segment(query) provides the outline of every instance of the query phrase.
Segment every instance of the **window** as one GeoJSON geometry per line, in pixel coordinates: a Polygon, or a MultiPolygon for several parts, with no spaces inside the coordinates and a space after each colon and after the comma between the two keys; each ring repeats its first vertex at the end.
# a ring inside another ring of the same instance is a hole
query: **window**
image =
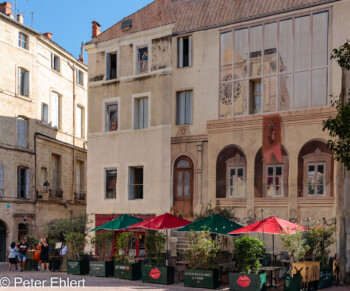
{"type": "Polygon", "coordinates": [[[44,185],[46,181],[47,183],[47,168],[45,167],[41,167],[40,172],[40,187],[45,191],[46,191],[46,187],[44,185]]]}
{"type": "Polygon", "coordinates": [[[220,36],[220,70],[219,111],[222,118],[241,115],[267,113],[319,107],[324,107],[328,105],[328,17],[328,11],[314,13],[273,21],[259,25],[254,25],[222,32],[220,36]],[[260,83],[258,91],[256,82],[260,83]]]}
{"type": "Polygon", "coordinates": [[[117,174],[117,169],[107,169],[109,170],[105,170],[105,195],[106,199],[115,199],[116,197],[116,192],[117,174]]]}
{"type": "Polygon", "coordinates": [[[82,86],[84,86],[84,74],[81,70],[77,69],[76,70],[76,83],[82,86]]]}
{"type": "Polygon", "coordinates": [[[78,193],[82,193],[84,190],[84,186],[83,188],[84,182],[84,163],[81,161],[76,161],[75,170],[75,192],[78,193]]]}
{"type": "Polygon", "coordinates": [[[48,124],[48,105],[44,103],[42,103],[41,110],[41,121],[46,124],[48,124]]]}
{"type": "Polygon", "coordinates": [[[60,105],[59,94],[55,92],[52,92],[51,95],[51,126],[57,129],[59,128],[60,118],[60,105]]]}
{"type": "Polygon", "coordinates": [[[84,129],[85,115],[85,111],[83,107],[79,106],[77,106],[76,109],[76,136],[79,138],[83,138],[84,136],[84,129]]]}
{"type": "Polygon", "coordinates": [[[229,190],[228,197],[245,197],[245,179],[244,175],[245,175],[244,171],[244,167],[232,167],[234,168],[229,168],[229,190]]]}
{"type": "Polygon", "coordinates": [[[29,97],[29,71],[26,70],[22,68],[19,68],[18,71],[18,77],[19,75],[18,84],[18,94],[27,97],[29,97]]]}
{"type": "Polygon", "coordinates": [[[51,53],[51,68],[56,71],[59,72],[60,72],[60,57],[57,55],[53,53],[51,53]]]}
{"type": "Polygon", "coordinates": [[[143,167],[130,167],[129,170],[129,200],[143,199],[143,167]]]}
{"type": "Polygon", "coordinates": [[[193,185],[193,165],[191,160],[187,157],[181,157],[176,163],[174,174],[174,184],[175,188],[174,189],[175,199],[178,198],[190,198],[192,197],[193,185]]]}
{"type": "Polygon", "coordinates": [[[178,92],[176,98],[176,124],[178,125],[187,124],[191,124],[192,122],[192,91],[181,91],[183,92],[178,92]]]}
{"type": "Polygon", "coordinates": [[[28,128],[28,123],[26,119],[22,118],[17,118],[17,143],[20,148],[27,148],[27,142],[28,138],[27,134],[28,128]]]}
{"type": "Polygon", "coordinates": [[[116,52],[114,53],[107,53],[106,56],[106,78],[107,80],[116,79],[117,77],[117,54],[116,52]]]}
{"type": "Polygon", "coordinates": [[[20,32],[19,31],[19,35],[18,46],[24,49],[28,49],[28,37],[24,34],[20,32]]]}
{"type": "Polygon", "coordinates": [[[325,195],[326,193],[325,188],[325,183],[326,163],[324,162],[321,162],[317,163],[308,163],[308,177],[307,181],[308,189],[308,195],[325,195]]]}
{"type": "Polygon", "coordinates": [[[144,48],[139,48],[137,52],[138,53],[137,58],[137,74],[143,73],[147,73],[148,71],[148,47],[142,47],[144,48]]]}
{"type": "Polygon", "coordinates": [[[182,37],[178,38],[178,66],[179,68],[191,66],[192,64],[192,37],[190,36],[185,36],[187,37],[182,37]]]}
{"type": "Polygon", "coordinates": [[[18,167],[17,180],[17,194],[18,198],[30,199],[30,171],[28,168],[24,167],[18,167]]]}
{"type": "Polygon", "coordinates": [[[136,129],[140,129],[147,128],[148,126],[148,98],[146,97],[142,98],[140,98],[134,99],[134,128],[136,129]]]}
{"type": "Polygon", "coordinates": [[[281,165],[268,165],[266,171],[267,172],[266,179],[266,185],[267,187],[266,192],[266,196],[268,197],[279,196],[283,196],[283,166],[281,165]]]}
{"type": "Polygon", "coordinates": [[[61,156],[52,153],[51,158],[51,162],[50,166],[51,170],[51,184],[50,182],[51,190],[50,197],[62,198],[61,181],[61,156]]]}
{"type": "Polygon", "coordinates": [[[4,169],[3,165],[0,164],[0,197],[3,197],[4,195],[4,169]]]}
{"type": "Polygon", "coordinates": [[[18,241],[21,241],[24,237],[28,235],[28,225],[21,223],[19,224],[18,225],[18,241]]]}
{"type": "Polygon", "coordinates": [[[106,131],[116,131],[118,128],[118,103],[109,103],[111,104],[106,104],[106,121],[105,123],[106,127],[106,131]]]}

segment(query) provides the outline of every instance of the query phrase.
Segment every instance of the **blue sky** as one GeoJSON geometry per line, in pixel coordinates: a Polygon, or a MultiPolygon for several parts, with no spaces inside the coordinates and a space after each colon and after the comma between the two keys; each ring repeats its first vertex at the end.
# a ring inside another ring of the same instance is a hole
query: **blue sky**
{"type": "MultiPolygon", "coordinates": [[[[25,24],[42,33],[48,32],[52,32],[53,36],[53,40],[62,46],[76,57],[79,57],[81,42],[86,42],[91,39],[91,23],[94,19],[101,24],[101,31],[105,30],[120,20],[152,2],[152,0],[17,0],[17,10],[24,15],[24,22],[25,24]],[[32,16],[31,14],[34,10],[33,27],[31,24],[32,16]]],[[[14,12],[15,0],[6,0],[12,4],[14,12]]],[[[85,52],[85,59],[87,57],[85,52]]]]}

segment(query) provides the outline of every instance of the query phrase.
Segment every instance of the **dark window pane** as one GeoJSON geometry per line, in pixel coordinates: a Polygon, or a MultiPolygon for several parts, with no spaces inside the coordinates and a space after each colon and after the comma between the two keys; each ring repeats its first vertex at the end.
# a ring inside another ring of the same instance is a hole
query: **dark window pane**
{"type": "Polygon", "coordinates": [[[322,165],[318,165],[318,173],[319,173],[323,174],[324,172],[324,166],[322,165]]]}
{"type": "Polygon", "coordinates": [[[235,169],[231,169],[230,172],[230,176],[232,176],[230,177],[235,176],[235,169]]]}
{"type": "Polygon", "coordinates": [[[276,175],[280,176],[281,174],[282,176],[282,167],[276,167],[276,175]]]}
{"type": "Polygon", "coordinates": [[[238,171],[238,177],[243,177],[243,168],[239,168],[238,171]]]}
{"type": "Polygon", "coordinates": [[[274,173],[273,168],[274,167],[268,167],[268,173],[269,177],[271,175],[273,175],[273,171],[274,173]]]}

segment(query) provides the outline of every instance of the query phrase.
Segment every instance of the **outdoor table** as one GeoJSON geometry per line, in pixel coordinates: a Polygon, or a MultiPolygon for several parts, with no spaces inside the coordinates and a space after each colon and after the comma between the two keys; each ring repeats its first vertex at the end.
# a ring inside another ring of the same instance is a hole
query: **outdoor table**
{"type": "Polygon", "coordinates": [[[299,262],[293,263],[293,274],[296,274],[297,272],[295,268],[299,269],[298,270],[302,269],[300,273],[302,277],[302,282],[304,283],[308,283],[310,282],[319,280],[320,272],[320,262],[306,261],[302,262],[299,262]]]}
{"type": "MultiPolygon", "coordinates": [[[[283,267],[273,266],[265,266],[267,267],[262,267],[261,270],[263,271],[267,271],[265,272],[270,274],[270,285],[266,286],[269,287],[273,286],[273,277],[276,270],[280,271],[283,267]]],[[[277,287],[275,283],[274,287],[277,287]]]]}

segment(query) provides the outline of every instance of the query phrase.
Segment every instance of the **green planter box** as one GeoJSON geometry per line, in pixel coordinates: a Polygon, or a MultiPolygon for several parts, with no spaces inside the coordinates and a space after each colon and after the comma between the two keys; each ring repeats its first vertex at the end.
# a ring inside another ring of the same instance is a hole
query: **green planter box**
{"type": "Polygon", "coordinates": [[[27,259],[25,265],[25,270],[28,271],[38,271],[38,260],[32,259],[27,259]]]}
{"type": "Polygon", "coordinates": [[[318,289],[321,289],[328,288],[332,287],[333,277],[333,276],[332,272],[320,272],[320,277],[318,283],[318,289]]]}
{"type": "Polygon", "coordinates": [[[163,284],[165,285],[174,284],[174,274],[175,268],[171,266],[164,267],[160,267],[148,265],[143,265],[142,268],[142,281],[148,283],[163,284]]]}
{"type": "Polygon", "coordinates": [[[285,280],[284,291],[299,291],[301,289],[302,277],[303,276],[296,276],[292,277],[286,277],[285,280]]]}
{"type": "Polygon", "coordinates": [[[49,269],[53,271],[59,271],[61,266],[61,260],[59,259],[50,259],[49,262],[49,269]]]}
{"type": "Polygon", "coordinates": [[[219,272],[217,269],[211,270],[193,270],[189,269],[184,271],[184,286],[187,287],[195,287],[199,288],[216,289],[219,285],[219,272]]]}
{"type": "Polygon", "coordinates": [[[124,263],[114,262],[114,277],[121,279],[136,280],[140,280],[142,276],[141,269],[141,264],[139,263],[124,263]]]}
{"type": "Polygon", "coordinates": [[[67,273],[69,274],[80,275],[84,275],[89,274],[89,261],[87,260],[68,260],[67,263],[67,273]]]}
{"type": "Polygon", "coordinates": [[[254,274],[234,273],[229,273],[229,282],[230,290],[233,291],[247,291],[245,290],[254,291],[264,291],[268,288],[267,287],[266,283],[267,279],[266,273],[258,274],[254,274]]]}
{"type": "Polygon", "coordinates": [[[90,275],[98,277],[113,277],[114,273],[114,262],[112,261],[90,261],[90,275]]]}

